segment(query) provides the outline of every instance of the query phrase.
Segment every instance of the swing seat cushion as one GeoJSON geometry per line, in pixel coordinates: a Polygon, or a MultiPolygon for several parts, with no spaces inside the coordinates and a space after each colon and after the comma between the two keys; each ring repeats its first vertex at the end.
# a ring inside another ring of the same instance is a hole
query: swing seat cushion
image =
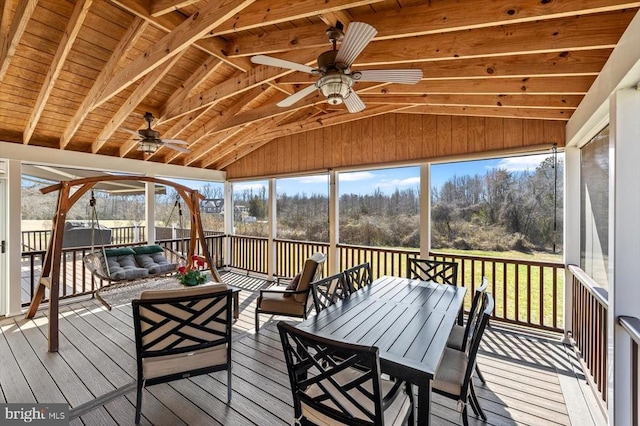
{"type": "Polygon", "coordinates": [[[161,248],[161,252],[137,254],[135,256],[135,261],[139,267],[144,268],[151,274],[159,274],[171,272],[176,270],[178,266],[177,264],[169,262],[164,255],[161,248]]]}
{"type": "Polygon", "coordinates": [[[101,251],[97,253],[101,264],[101,267],[104,272],[109,271],[109,277],[114,280],[131,280],[148,276],[148,270],[141,268],[135,263],[134,252],[130,247],[123,247],[121,248],[116,248],[104,249],[104,255],[106,255],[106,261],[101,251]]]}
{"type": "Polygon", "coordinates": [[[147,269],[138,267],[135,261],[133,254],[124,254],[126,255],[107,256],[107,261],[109,269],[110,277],[115,280],[130,280],[145,277],[149,275],[149,271],[147,269]]]}

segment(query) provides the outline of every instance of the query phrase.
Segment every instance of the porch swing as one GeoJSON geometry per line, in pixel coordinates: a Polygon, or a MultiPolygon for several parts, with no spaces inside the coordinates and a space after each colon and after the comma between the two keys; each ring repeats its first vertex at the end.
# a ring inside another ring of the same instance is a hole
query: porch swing
{"type": "MultiPolygon", "coordinates": [[[[59,344],[58,325],[60,280],[63,236],[67,213],[79,199],[99,182],[110,181],[137,181],[153,183],[173,187],[189,209],[191,223],[189,243],[184,261],[188,270],[194,266],[194,259],[201,259],[209,270],[212,280],[218,282],[222,281],[213,261],[208,247],[206,243],[200,215],[199,204],[204,197],[197,191],[170,181],[153,177],[141,176],[110,175],[85,178],[62,182],[41,189],[42,194],[58,191],[57,209],[53,221],[51,237],[42,263],[41,274],[38,284],[25,318],[33,318],[37,312],[39,306],[45,297],[45,291],[49,289],[49,328],[48,339],[50,352],[57,352],[59,344]],[[201,254],[195,256],[196,251],[201,254]]],[[[99,270],[95,262],[97,255],[93,252],[94,257],[86,260],[84,264],[88,265],[89,269],[99,270]]],[[[108,271],[108,265],[101,270],[107,282],[116,281],[111,276],[113,271],[108,271]]],[[[102,243],[100,256],[107,258],[106,249],[102,243]]],[[[97,223],[97,216],[94,200],[91,207],[97,223]]],[[[168,256],[168,264],[173,257],[163,250],[163,255],[168,256]]],[[[98,260],[98,265],[102,269],[102,265],[98,260]]]]}
{"type": "MultiPolygon", "coordinates": [[[[95,278],[107,282],[109,286],[118,283],[128,282],[139,279],[175,274],[179,266],[187,265],[185,254],[185,240],[181,240],[181,253],[165,246],[155,245],[148,245],[105,248],[102,233],[98,233],[100,241],[100,248],[96,251],[94,238],[95,232],[93,231],[96,227],[100,229],[95,197],[92,190],[89,204],[91,211],[91,252],[83,257],[83,263],[95,278]]],[[[176,194],[176,200],[167,220],[169,224],[176,207],[178,207],[179,223],[180,229],[183,229],[182,209],[180,203],[180,195],[176,194]]]]}

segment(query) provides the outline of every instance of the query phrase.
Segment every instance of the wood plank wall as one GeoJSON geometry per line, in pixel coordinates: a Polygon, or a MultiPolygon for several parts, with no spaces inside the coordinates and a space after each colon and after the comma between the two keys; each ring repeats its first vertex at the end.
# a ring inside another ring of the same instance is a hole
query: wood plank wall
{"type": "Polygon", "coordinates": [[[265,176],[351,166],[379,165],[385,163],[415,161],[441,160],[466,154],[476,154],[490,151],[498,152],[555,143],[564,147],[566,122],[538,120],[435,115],[388,114],[275,139],[228,166],[226,170],[228,179],[265,176]]]}

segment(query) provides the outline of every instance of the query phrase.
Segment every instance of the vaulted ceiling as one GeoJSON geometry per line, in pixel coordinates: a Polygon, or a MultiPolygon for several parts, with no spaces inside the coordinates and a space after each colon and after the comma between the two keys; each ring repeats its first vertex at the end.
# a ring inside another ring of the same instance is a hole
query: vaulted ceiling
{"type": "Polygon", "coordinates": [[[203,168],[222,169],[278,137],[317,128],[318,124],[333,125],[392,113],[517,118],[532,120],[568,120],[597,76],[639,6],[640,2],[601,0],[356,0],[74,0],[0,0],[0,140],[9,142],[203,168]],[[377,35],[356,59],[352,69],[420,68],[424,78],[414,85],[357,82],[354,88],[367,107],[360,113],[348,113],[344,105],[330,106],[322,95],[315,92],[287,108],[275,104],[318,79],[308,73],[252,63],[250,57],[259,53],[315,67],[317,55],[332,48],[324,31],[339,21],[348,29],[351,22],[366,22],[377,29],[377,35]],[[162,146],[152,156],[142,153],[130,130],[144,128],[143,113],[150,112],[158,119],[152,124],[162,138],[185,140],[191,152],[183,153],[162,146]]]}

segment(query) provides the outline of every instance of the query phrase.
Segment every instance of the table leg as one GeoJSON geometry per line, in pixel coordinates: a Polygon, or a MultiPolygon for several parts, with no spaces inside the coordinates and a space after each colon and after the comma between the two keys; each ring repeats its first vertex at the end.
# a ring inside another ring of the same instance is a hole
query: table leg
{"type": "Polygon", "coordinates": [[[233,295],[233,315],[234,319],[238,319],[239,317],[239,292],[235,292],[231,295],[233,295]]]}
{"type": "Polygon", "coordinates": [[[421,426],[426,426],[430,425],[431,398],[431,379],[425,384],[421,384],[418,389],[418,398],[417,403],[418,407],[417,424],[421,426]]]}

